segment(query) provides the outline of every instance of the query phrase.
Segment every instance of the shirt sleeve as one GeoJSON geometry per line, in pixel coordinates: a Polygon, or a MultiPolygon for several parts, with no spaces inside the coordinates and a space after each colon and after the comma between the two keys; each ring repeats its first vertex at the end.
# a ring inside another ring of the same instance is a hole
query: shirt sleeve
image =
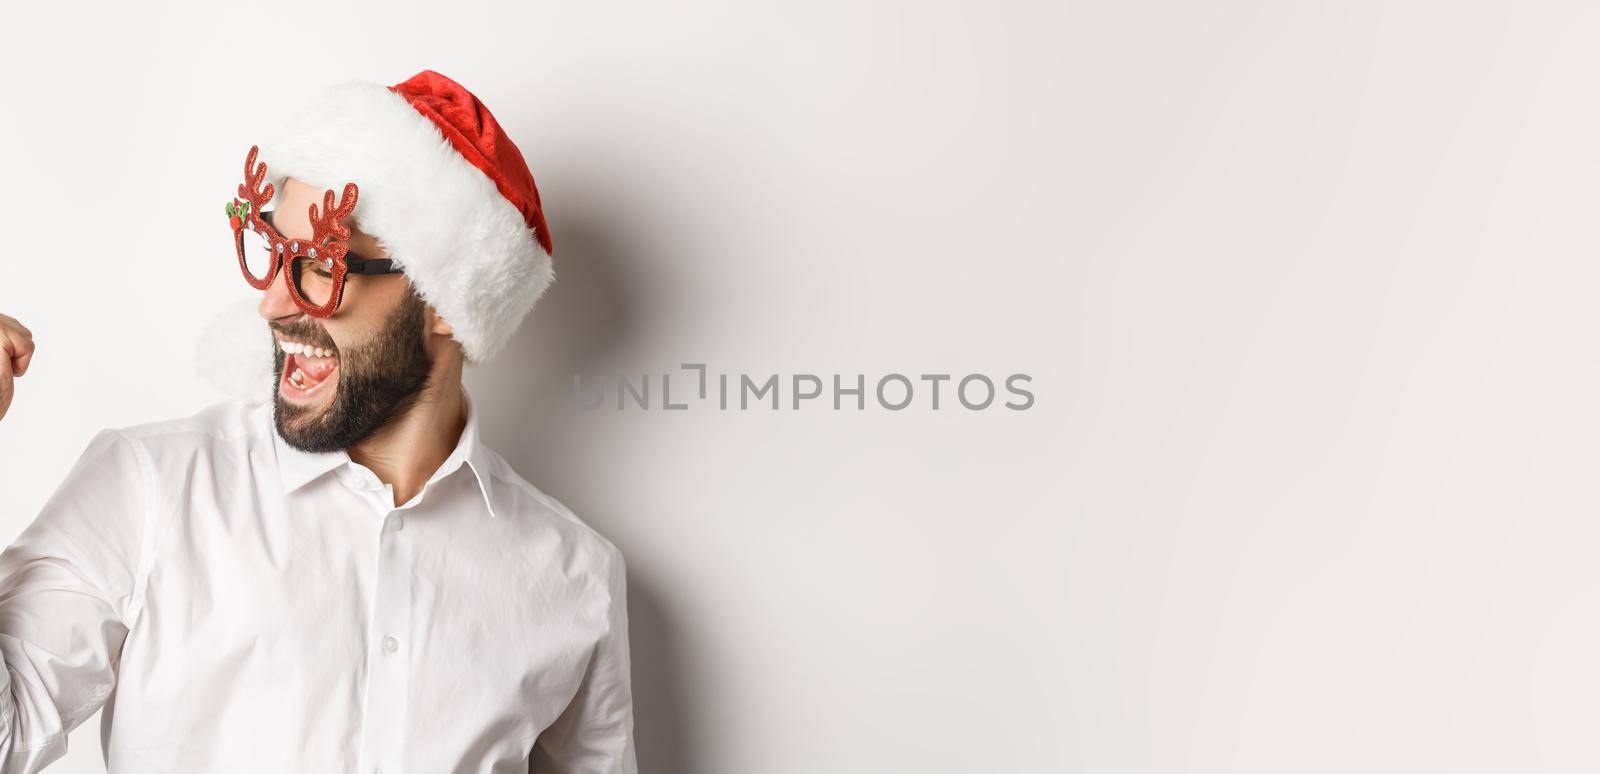
{"type": "Polygon", "coordinates": [[[538,737],[530,758],[530,774],[638,774],[634,744],[630,657],[627,622],[625,565],[620,551],[612,545],[607,587],[610,594],[608,618],[610,627],[593,650],[587,671],[575,696],[559,718],[538,737]]]}
{"type": "Polygon", "coordinates": [[[101,707],[114,687],[121,648],[136,614],[144,534],[149,508],[144,459],[128,437],[108,429],[97,434],[35,519],[0,556],[0,656],[5,668],[0,671],[0,774],[35,773],[66,754],[68,734],[101,707]]]}

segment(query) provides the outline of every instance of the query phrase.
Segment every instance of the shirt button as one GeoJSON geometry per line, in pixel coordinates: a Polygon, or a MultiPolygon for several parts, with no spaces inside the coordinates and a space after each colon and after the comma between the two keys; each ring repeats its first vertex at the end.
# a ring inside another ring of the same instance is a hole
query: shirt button
{"type": "Polygon", "coordinates": [[[392,636],[386,636],[382,642],[383,647],[386,652],[392,654],[398,650],[399,646],[398,640],[392,636]]]}
{"type": "Polygon", "coordinates": [[[391,517],[390,522],[390,529],[394,531],[401,531],[404,527],[404,517],[398,514],[391,517]]]}

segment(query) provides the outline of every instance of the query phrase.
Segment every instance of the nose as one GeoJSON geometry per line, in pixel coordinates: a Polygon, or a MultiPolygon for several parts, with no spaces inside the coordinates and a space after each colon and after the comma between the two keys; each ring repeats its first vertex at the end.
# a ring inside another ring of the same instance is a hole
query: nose
{"type": "Polygon", "coordinates": [[[288,272],[280,267],[272,283],[264,293],[258,308],[261,317],[271,323],[287,324],[296,320],[304,314],[303,310],[295,303],[287,288],[288,272]]]}

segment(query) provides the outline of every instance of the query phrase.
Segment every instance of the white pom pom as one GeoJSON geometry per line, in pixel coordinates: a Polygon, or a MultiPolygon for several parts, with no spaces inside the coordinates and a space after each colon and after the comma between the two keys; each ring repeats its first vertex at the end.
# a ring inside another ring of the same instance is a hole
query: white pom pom
{"type": "Polygon", "coordinates": [[[251,404],[259,404],[271,399],[273,392],[273,337],[266,323],[257,312],[259,298],[247,298],[227,305],[203,330],[195,348],[196,372],[229,397],[251,404]]]}

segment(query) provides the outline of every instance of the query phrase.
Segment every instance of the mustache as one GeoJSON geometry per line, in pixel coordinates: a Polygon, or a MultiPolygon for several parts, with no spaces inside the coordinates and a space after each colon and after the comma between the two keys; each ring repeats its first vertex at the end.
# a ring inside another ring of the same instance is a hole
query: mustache
{"type": "Polygon", "coordinates": [[[287,339],[301,342],[331,350],[337,350],[330,336],[321,327],[308,322],[300,322],[287,325],[275,323],[268,323],[270,329],[287,339]]]}

